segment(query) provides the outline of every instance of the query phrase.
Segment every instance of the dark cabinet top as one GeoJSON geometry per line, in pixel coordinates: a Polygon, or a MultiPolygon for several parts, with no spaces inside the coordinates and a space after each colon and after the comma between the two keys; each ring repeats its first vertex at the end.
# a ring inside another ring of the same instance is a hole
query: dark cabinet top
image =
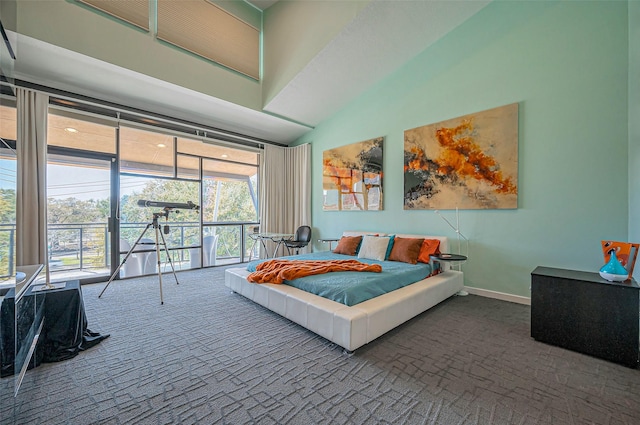
{"type": "Polygon", "coordinates": [[[600,276],[598,272],[593,272],[579,271],[555,268],[539,266],[531,273],[534,276],[542,276],[574,280],[595,283],[640,289],[638,282],[633,279],[622,282],[611,282],[604,279],[600,276]]]}

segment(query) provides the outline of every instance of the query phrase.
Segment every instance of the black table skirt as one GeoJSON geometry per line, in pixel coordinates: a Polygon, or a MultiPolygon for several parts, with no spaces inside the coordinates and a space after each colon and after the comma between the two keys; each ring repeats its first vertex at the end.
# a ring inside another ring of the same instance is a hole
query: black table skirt
{"type": "MultiPolygon", "coordinates": [[[[37,297],[44,296],[43,308],[44,318],[43,328],[29,368],[37,366],[44,362],[56,362],[65,360],[75,357],[80,351],[90,348],[109,336],[91,332],[87,327],[87,323],[80,284],[78,280],[66,282],[65,288],[48,290],[37,293],[37,297]]],[[[0,338],[1,364],[0,375],[4,377],[14,374],[14,326],[15,296],[12,288],[7,294],[0,308],[0,338]]],[[[34,298],[33,286],[28,289],[24,297],[34,298]]],[[[20,302],[30,302],[24,299],[20,302]]]]}

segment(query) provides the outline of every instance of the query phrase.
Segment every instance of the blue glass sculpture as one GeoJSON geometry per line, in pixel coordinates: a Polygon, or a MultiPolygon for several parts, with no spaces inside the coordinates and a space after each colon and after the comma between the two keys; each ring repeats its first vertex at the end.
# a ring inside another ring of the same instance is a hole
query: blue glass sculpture
{"type": "Polygon", "coordinates": [[[621,264],[617,258],[614,249],[610,253],[610,258],[609,262],[602,267],[599,272],[600,276],[606,280],[611,281],[622,281],[627,280],[628,276],[628,272],[621,264]]]}

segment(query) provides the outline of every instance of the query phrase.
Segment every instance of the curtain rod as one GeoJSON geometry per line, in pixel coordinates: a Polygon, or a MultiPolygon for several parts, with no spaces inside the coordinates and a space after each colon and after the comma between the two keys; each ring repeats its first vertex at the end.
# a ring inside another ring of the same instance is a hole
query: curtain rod
{"type": "Polygon", "coordinates": [[[26,81],[15,79],[13,83],[9,83],[5,81],[0,82],[0,84],[15,87],[19,87],[41,92],[62,100],[76,103],[76,106],[92,106],[98,108],[107,109],[113,112],[133,115],[139,118],[142,123],[150,124],[142,119],[158,121],[158,124],[164,123],[168,125],[172,125],[182,127],[188,127],[195,131],[194,136],[214,139],[214,138],[229,142],[261,148],[265,145],[272,145],[282,147],[287,147],[287,145],[227,130],[200,124],[177,118],[173,118],[162,114],[158,114],[143,110],[95,98],[37,84],[26,81]]]}

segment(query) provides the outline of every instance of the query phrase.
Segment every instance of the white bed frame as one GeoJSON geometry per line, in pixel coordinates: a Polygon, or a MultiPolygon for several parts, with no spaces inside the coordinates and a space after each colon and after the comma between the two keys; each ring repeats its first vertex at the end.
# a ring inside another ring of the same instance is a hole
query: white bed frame
{"type": "MultiPolygon", "coordinates": [[[[250,273],[244,268],[227,269],[225,275],[225,285],[232,290],[333,342],[350,352],[372,341],[387,332],[457,293],[463,289],[463,275],[461,271],[452,270],[447,263],[441,263],[444,272],[350,307],[345,305],[298,289],[285,284],[257,284],[248,282],[246,278],[250,273]]],[[[414,237],[439,239],[441,252],[448,252],[449,245],[446,237],[396,234],[400,237],[414,237]]],[[[344,232],[345,236],[368,234],[373,232],[344,232]]]]}

